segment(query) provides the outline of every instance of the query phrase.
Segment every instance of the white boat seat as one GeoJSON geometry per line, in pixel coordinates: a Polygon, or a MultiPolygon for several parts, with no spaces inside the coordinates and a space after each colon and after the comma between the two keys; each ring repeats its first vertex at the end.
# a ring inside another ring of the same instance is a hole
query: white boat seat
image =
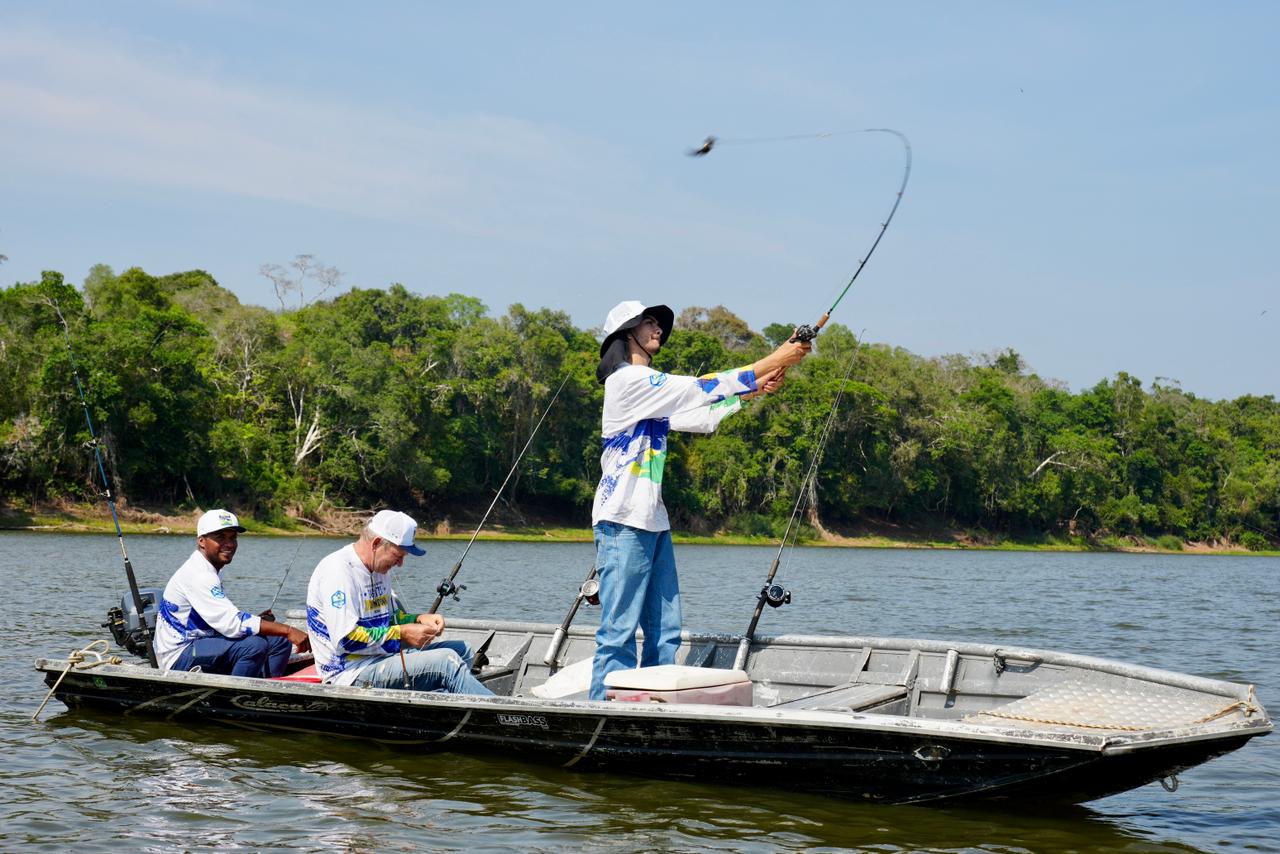
{"type": "Polygon", "coordinates": [[[672,691],[723,686],[749,681],[746,672],[742,670],[696,667],[672,664],[613,671],[606,675],[604,682],[607,687],[628,690],[657,691],[672,691]]]}

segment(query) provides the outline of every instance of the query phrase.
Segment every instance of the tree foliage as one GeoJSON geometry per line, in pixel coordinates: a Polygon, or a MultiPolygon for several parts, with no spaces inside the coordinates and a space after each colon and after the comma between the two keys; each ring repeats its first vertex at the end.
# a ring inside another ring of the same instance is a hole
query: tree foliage
{"type": "MultiPolygon", "coordinates": [[[[506,494],[507,508],[585,521],[598,474],[601,388],[594,379],[597,342],[561,312],[512,305],[496,319],[472,296],[418,296],[402,286],[363,289],[277,311],[243,305],[202,270],[155,277],[135,268],[120,274],[99,265],[79,290],[54,273],[0,291],[0,494],[40,499],[96,494],[88,432],[72,375],[63,319],[117,489],[129,500],[184,505],[230,503],[269,518],[331,506],[404,505],[432,519],[490,500],[558,387],[564,388],[506,494]]],[[[710,436],[673,434],[664,497],[677,527],[776,534],[784,526],[835,397],[843,394],[816,484],[811,525],[931,521],[1006,532],[1171,536],[1194,540],[1228,538],[1260,549],[1280,535],[1280,404],[1268,395],[1213,403],[1164,382],[1149,386],[1123,372],[1077,394],[1031,373],[1012,349],[981,357],[927,359],[887,345],[859,343],[848,329],[832,323],[777,395],[755,400],[710,436]]],[[[759,334],[724,306],[687,308],[654,365],[688,375],[747,365],[790,334],[789,325],[772,324],[759,334]]],[[[337,274],[307,258],[294,277],[337,274]]]]}

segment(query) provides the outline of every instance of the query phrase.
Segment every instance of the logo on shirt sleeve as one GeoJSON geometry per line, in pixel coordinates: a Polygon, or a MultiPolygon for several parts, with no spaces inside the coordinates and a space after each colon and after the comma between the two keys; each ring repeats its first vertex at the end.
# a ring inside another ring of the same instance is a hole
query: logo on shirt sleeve
{"type": "Polygon", "coordinates": [[[331,605],[335,608],[343,608],[347,602],[347,598],[345,592],[341,590],[337,590],[332,595],[330,599],[331,605]]]}
{"type": "Polygon", "coordinates": [[[661,387],[666,382],[668,375],[665,373],[655,373],[649,375],[648,380],[651,386],[656,387],[661,387]]]}
{"type": "Polygon", "coordinates": [[[215,598],[221,599],[225,598],[225,594],[221,586],[215,586],[210,589],[210,594],[215,598]]]}

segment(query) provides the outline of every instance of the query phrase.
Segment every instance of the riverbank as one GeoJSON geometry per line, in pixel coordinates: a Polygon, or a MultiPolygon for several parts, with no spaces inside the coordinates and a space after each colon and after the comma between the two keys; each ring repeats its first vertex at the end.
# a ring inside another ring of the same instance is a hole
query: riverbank
{"type": "MultiPolygon", "coordinates": [[[[1081,536],[1063,537],[1048,535],[1019,537],[958,529],[941,525],[905,525],[865,523],[850,530],[824,530],[822,536],[803,539],[802,545],[823,547],[1027,551],[1112,552],[1195,554],[1280,555],[1280,551],[1250,551],[1233,542],[1185,542],[1176,538],[1110,537],[1092,539],[1081,536]]],[[[53,504],[0,504],[0,530],[20,530],[42,532],[115,534],[115,526],[107,505],[64,502],[53,504]]],[[[240,521],[252,534],[270,536],[356,536],[367,514],[352,510],[332,510],[317,519],[290,517],[285,522],[268,523],[243,513],[240,521]]],[[[562,519],[490,520],[478,540],[520,542],[591,542],[590,527],[567,525],[562,519]]],[[[202,510],[125,506],[118,509],[121,528],[126,535],[194,535],[196,520],[202,510]]],[[[777,545],[775,536],[722,533],[710,535],[673,531],[673,541],[683,544],[750,545],[777,545]]],[[[470,521],[445,520],[422,528],[422,535],[433,540],[469,540],[483,512],[481,508],[470,521]]]]}

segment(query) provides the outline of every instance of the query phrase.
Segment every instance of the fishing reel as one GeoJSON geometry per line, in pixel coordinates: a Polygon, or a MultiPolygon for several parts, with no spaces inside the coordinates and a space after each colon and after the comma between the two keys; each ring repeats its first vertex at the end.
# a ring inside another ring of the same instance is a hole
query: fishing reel
{"type": "Polygon", "coordinates": [[[467,585],[460,585],[456,584],[449,578],[445,578],[435,590],[442,600],[446,598],[452,597],[455,601],[459,601],[459,596],[460,592],[467,589],[467,585]]]}
{"type": "Polygon", "coordinates": [[[819,333],[819,328],[815,326],[807,324],[801,324],[795,331],[794,335],[789,339],[789,343],[812,341],[819,333]]]}
{"type": "Polygon", "coordinates": [[[600,585],[598,578],[592,577],[583,582],[580,588],[579,597],[583,600],[592,605],[600,605],[599,593],[600,585]]]}
{"type": "Polygon", "coordinates": [[[770,584],[762,589],[760,596],[765,603],[774,608],[791,603],[791,592],[778,584],[770,584]]]}
{"type": "Polygon", "coordinates": [[[148,657],[148,639],[154,635],[155,631],[158,603],[163,592],[158,589],[143,589],[138,592],[143,603],[143,612],[140,618],[132,594],[127,593],[122,596],[120,606],[109,609],[106,622],[100,625],[109,629],[116,644],[134,655],[144,658],[148,657]]]}

